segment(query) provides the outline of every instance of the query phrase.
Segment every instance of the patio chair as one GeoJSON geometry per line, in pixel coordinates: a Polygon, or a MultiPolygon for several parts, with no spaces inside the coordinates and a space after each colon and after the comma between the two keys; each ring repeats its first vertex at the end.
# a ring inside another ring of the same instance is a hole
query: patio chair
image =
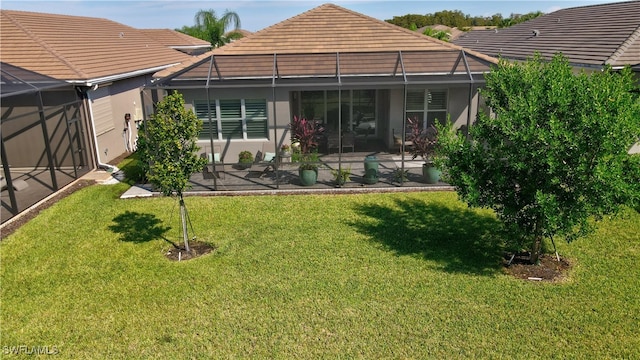
{"type": "Polygon", "coordinates": [[[277,153],[273,149],[273,144],[269,143],[270,144],[263,144],[262,152],[261,150],[256,154],[254,162],[249,171],[252,173],[259,173],[258,177],[262,177],[271,172],[275,171],[275,164],[277,160],[277,153]]]}
{"type": "Polygon", "coordinates": [[[337,132],[332,132],[327,135],[327,153],[331,153],[331,149],[339,149],[339,140],[340,142],[339,136],[337,132]]]}
{"type": "Polygon", "coordinates": [[[342,151],[344,152],[345,147],[346,148],[351,148],[351,152],[355,152],[355,134],[351,132],[348,132],[342,135],[342,151]]]}
{"type": "MultiPolygon", "coordinates": [[[[396,135],[395,133],[395,129],[392,129],[393,140],[394,148],[395,150],[396,148],[399,153],[402,151],[402,138],[400,135],[396,135]]],[[[405,136],[404,147],[405,151],[409,148],[413,146],[413,142],[411,141],[406,140],[407,136],[406,134],[405,136]]]]}
{"type": "Polygon", "coordinates": [[[210,147],[205,147],[205,154],[202,154],[203,158],[206,155],[208,161],[207,165],[203,168],[203,175],[206,180],[215,176],[220,179],[224,179],[224,175],[225,171],[224,166],[224,162],[222,156],[221,147],[215,144],[213,153],[210,152],[210,147]]]}

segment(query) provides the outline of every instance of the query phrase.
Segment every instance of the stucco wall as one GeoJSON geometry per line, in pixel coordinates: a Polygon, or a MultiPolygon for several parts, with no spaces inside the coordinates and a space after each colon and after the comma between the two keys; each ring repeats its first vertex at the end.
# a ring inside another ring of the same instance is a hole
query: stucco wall
{"type": "MultiPolygon", "coordinates": [[[[107,163],[126,152],[125,144],[123,135],[125,126],[124,116],[127,112],[131,114],[130,128],[131,136],[131,144],[133,145],[137,132],[135,124],[135,120],[142,120],[143,112],[143,106],[140,92],[142,87],[147,79],[143,76],[140,77],[118,81],[108,85],[107,93],[110,110],[109,114],[110,130],[97,134],[97,151],[101,163],[107,163]]],[[[93,98],[90,90],[89,96],[93,99],[98,100],[93,98]]],[[[92,111],[93,116],[97,115],[92,111]]]]}
{"type": "MultiPolygon", "coordinates": [[[[285,143],[289,143],[290,135],[288,126],[294,114],[291,109],[290,100],[291,94],[303,89],[277,88],[275,92],[275,103],[273,88],[249,88],[247,89],[210,89],[210,99],[238,99],[263,98],[267,99],[268,117],[268,139],[214,139],[213,146],[220,149],[224,162],[232,163],[237,161],[237,156],[240,151],[247,150],[255,154],[259,151],[274,151],[276,142],[278,147],[285,143]]],[[[393,143],[393,132],[400,133],[402,128],[404,97],[404,90],[402,85],[379,91],[378,101],[389,101],[388,105],[378,107],[378,111],[386,112],[377,114],[378,122],[386,122],[378,126],[379,131],[377,135],[389,146],[393,143]]],[[[448,110],[457,128],[466,125],[468,116],[469,86],[448,88],[448,110]]],[[[204,89],[195,89],[191,90],[181,90],[188,109],[193,110],[194,101],[206,100],[206,93],[204,89]]],[[[201,153],[211,152],[211,140],[200,140],[199,144],[202,148],[201,153]]],[[[475,113],[477,105],[477,92],[474,87],[473,92],[472,111],[471,120],[475,119],[475,113]]],[[[443,89],[443,87],[430,87],[434,89],[443,89]]]]}

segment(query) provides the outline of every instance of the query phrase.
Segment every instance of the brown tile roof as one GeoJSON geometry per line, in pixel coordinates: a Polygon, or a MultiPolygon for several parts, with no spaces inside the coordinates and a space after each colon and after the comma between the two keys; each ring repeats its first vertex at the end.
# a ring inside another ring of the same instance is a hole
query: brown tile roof
{"type": "Polygon", "coordinates": [[[211,48],[211,44],[208,42],[171,29],[139,29],[142,33],[162,44],[168,47],[174,48],[197,47],[207,47],[211,48]]]}
{"type": "Polygon", "coordinates": [[[570,8],[556,11],[508,28],[494,30],[472,31],[458,38],[454,43],[493,56],[501,55],[506,58],[517,59],[524,59],[531,56],[535,51],[539,51],[544,57],[549,58],[555,53],[562,52],[573,64],[587,66],[602,66],[609,63],[613,66],[636,65],[640,63],[640,1],[625,2],[570,8]]]}
{"type": "MultiPolygon", "coordinates": [[[[347,9],[333,4],[325,4],[254,33],[182,64],[155,74],[155,77],[165,77],[199,63],[212,55],[303,54],[370,52],[405,51],[461,51],[461,47],[429,37],[347,9]]],[[[495,62],[495,59],[482,54],[469,51],[487,62],[495,62]]]]}
{"type": "Polygon", "coordinates": [[[0,56],[0,61],[8,63],[58,79],[69,81],[85,82],[103,78],[117,77],[132,73],[153,71],[189,59],[188,55],[168,48],[147,36],[137,29],[105,19],[18,11],[0,10],[0,37],[2,49],[0,56]]]}

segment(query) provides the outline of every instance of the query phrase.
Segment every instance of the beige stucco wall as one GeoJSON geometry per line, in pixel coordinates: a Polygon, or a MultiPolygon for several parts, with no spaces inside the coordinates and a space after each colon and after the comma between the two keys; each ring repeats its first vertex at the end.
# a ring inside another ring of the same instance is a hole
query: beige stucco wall
{"type": "MultiPolygon", "coordinates": [[[[210,89],[210,99],[266,98],[268,106],[269,137],[264,139],[214,139],[213,146],[220,149],[224,162],[231,163],[236,162],[239,151],[247,150],[255,154],[259,151],[273,151],[276,143],[278,147],[285,143],[289,143],[290,135],[288,126],[295,113],[291,109],[290,100],[291,92],[305,90],[296,88],[276,88],[274,101],[274,90],[270,88],[247,88],[243,89],[210,89]]],[[[378,107],[389,113],[382,114],[378,113],[378,135],[390,148],[393,143],[393,132],[401,133],[403,116],[404,89],[401,85],[383,90],[386,95],[382,96],[379,90],[379,101],[386,101],[387,93],[390,101],[388,106],[378,107]],[[388,125],[379,123],[388,120],[388,125]]],[[[448,88],[448,110],[457,128],[467,124],[467,117],[469,90],[468,86],[448,88]]],[[[207,99],[205,89],[194,89],[192,90],[180,90],[184,97],[187,109],[193,110],[194,101],[207,99]]],[[[211,151],[211,140],[201,140],[197,143],[201,146],[203,154],[211,151]]],[[[477,92],[474,87],[473,94],[471,122],[474,118],[477,105],[477,92]]],[[[447,87],[438,87],[439,90],[447,87]]]]}
{"type": "MultiPolygon", "coordinates": [[[[131,145],[135,142],[137,131],[135,124],[135,120],[142,120],[143,114],[143,107],[141,95],[141,89],[147,79],[144,77],[138,77],[119,81],[106,85],[108,88],[108,99],[110,107],[110,113],[111,129],[96,135],[98,155],[101,163],[107,163],[126,152],[123,134],[125,126],[124,116],[127,112],[131,114],[130,128],[131,134],[131,145]]],[[[92,96],[91,89],[88,96],[92,96]]]]}

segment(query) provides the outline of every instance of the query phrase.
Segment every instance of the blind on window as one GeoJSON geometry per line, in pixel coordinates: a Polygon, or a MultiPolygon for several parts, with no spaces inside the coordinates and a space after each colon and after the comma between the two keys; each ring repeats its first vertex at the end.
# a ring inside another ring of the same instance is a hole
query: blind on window
{"type": "Polygon", "coordinates": [[[194,111],[196,115],[199,119],[203,121],[202,129],[199,135],[199,139],[210,139],[213,135],[213,139],[218,139],[218,126],[216,112],[216,104],[214,100],[210,105],[210,109],[206,102],[196,102],[194,105],[194,111]],[[211,118],[208,112],[209,108],[211,111],[211,118]]]}
{"type": "Polygon", "coordinates": [[[445,90],[441,91],[429,91],[428,96],[429,103],[428,104],[428,110],[446,110],[447,106],[447,94],[445,90]]]}
{"type": "Polygon", "coordinates": [[[406,111],[424,111],[424,90],[411,90],[407,92],[407,98],[406,111]]]}

